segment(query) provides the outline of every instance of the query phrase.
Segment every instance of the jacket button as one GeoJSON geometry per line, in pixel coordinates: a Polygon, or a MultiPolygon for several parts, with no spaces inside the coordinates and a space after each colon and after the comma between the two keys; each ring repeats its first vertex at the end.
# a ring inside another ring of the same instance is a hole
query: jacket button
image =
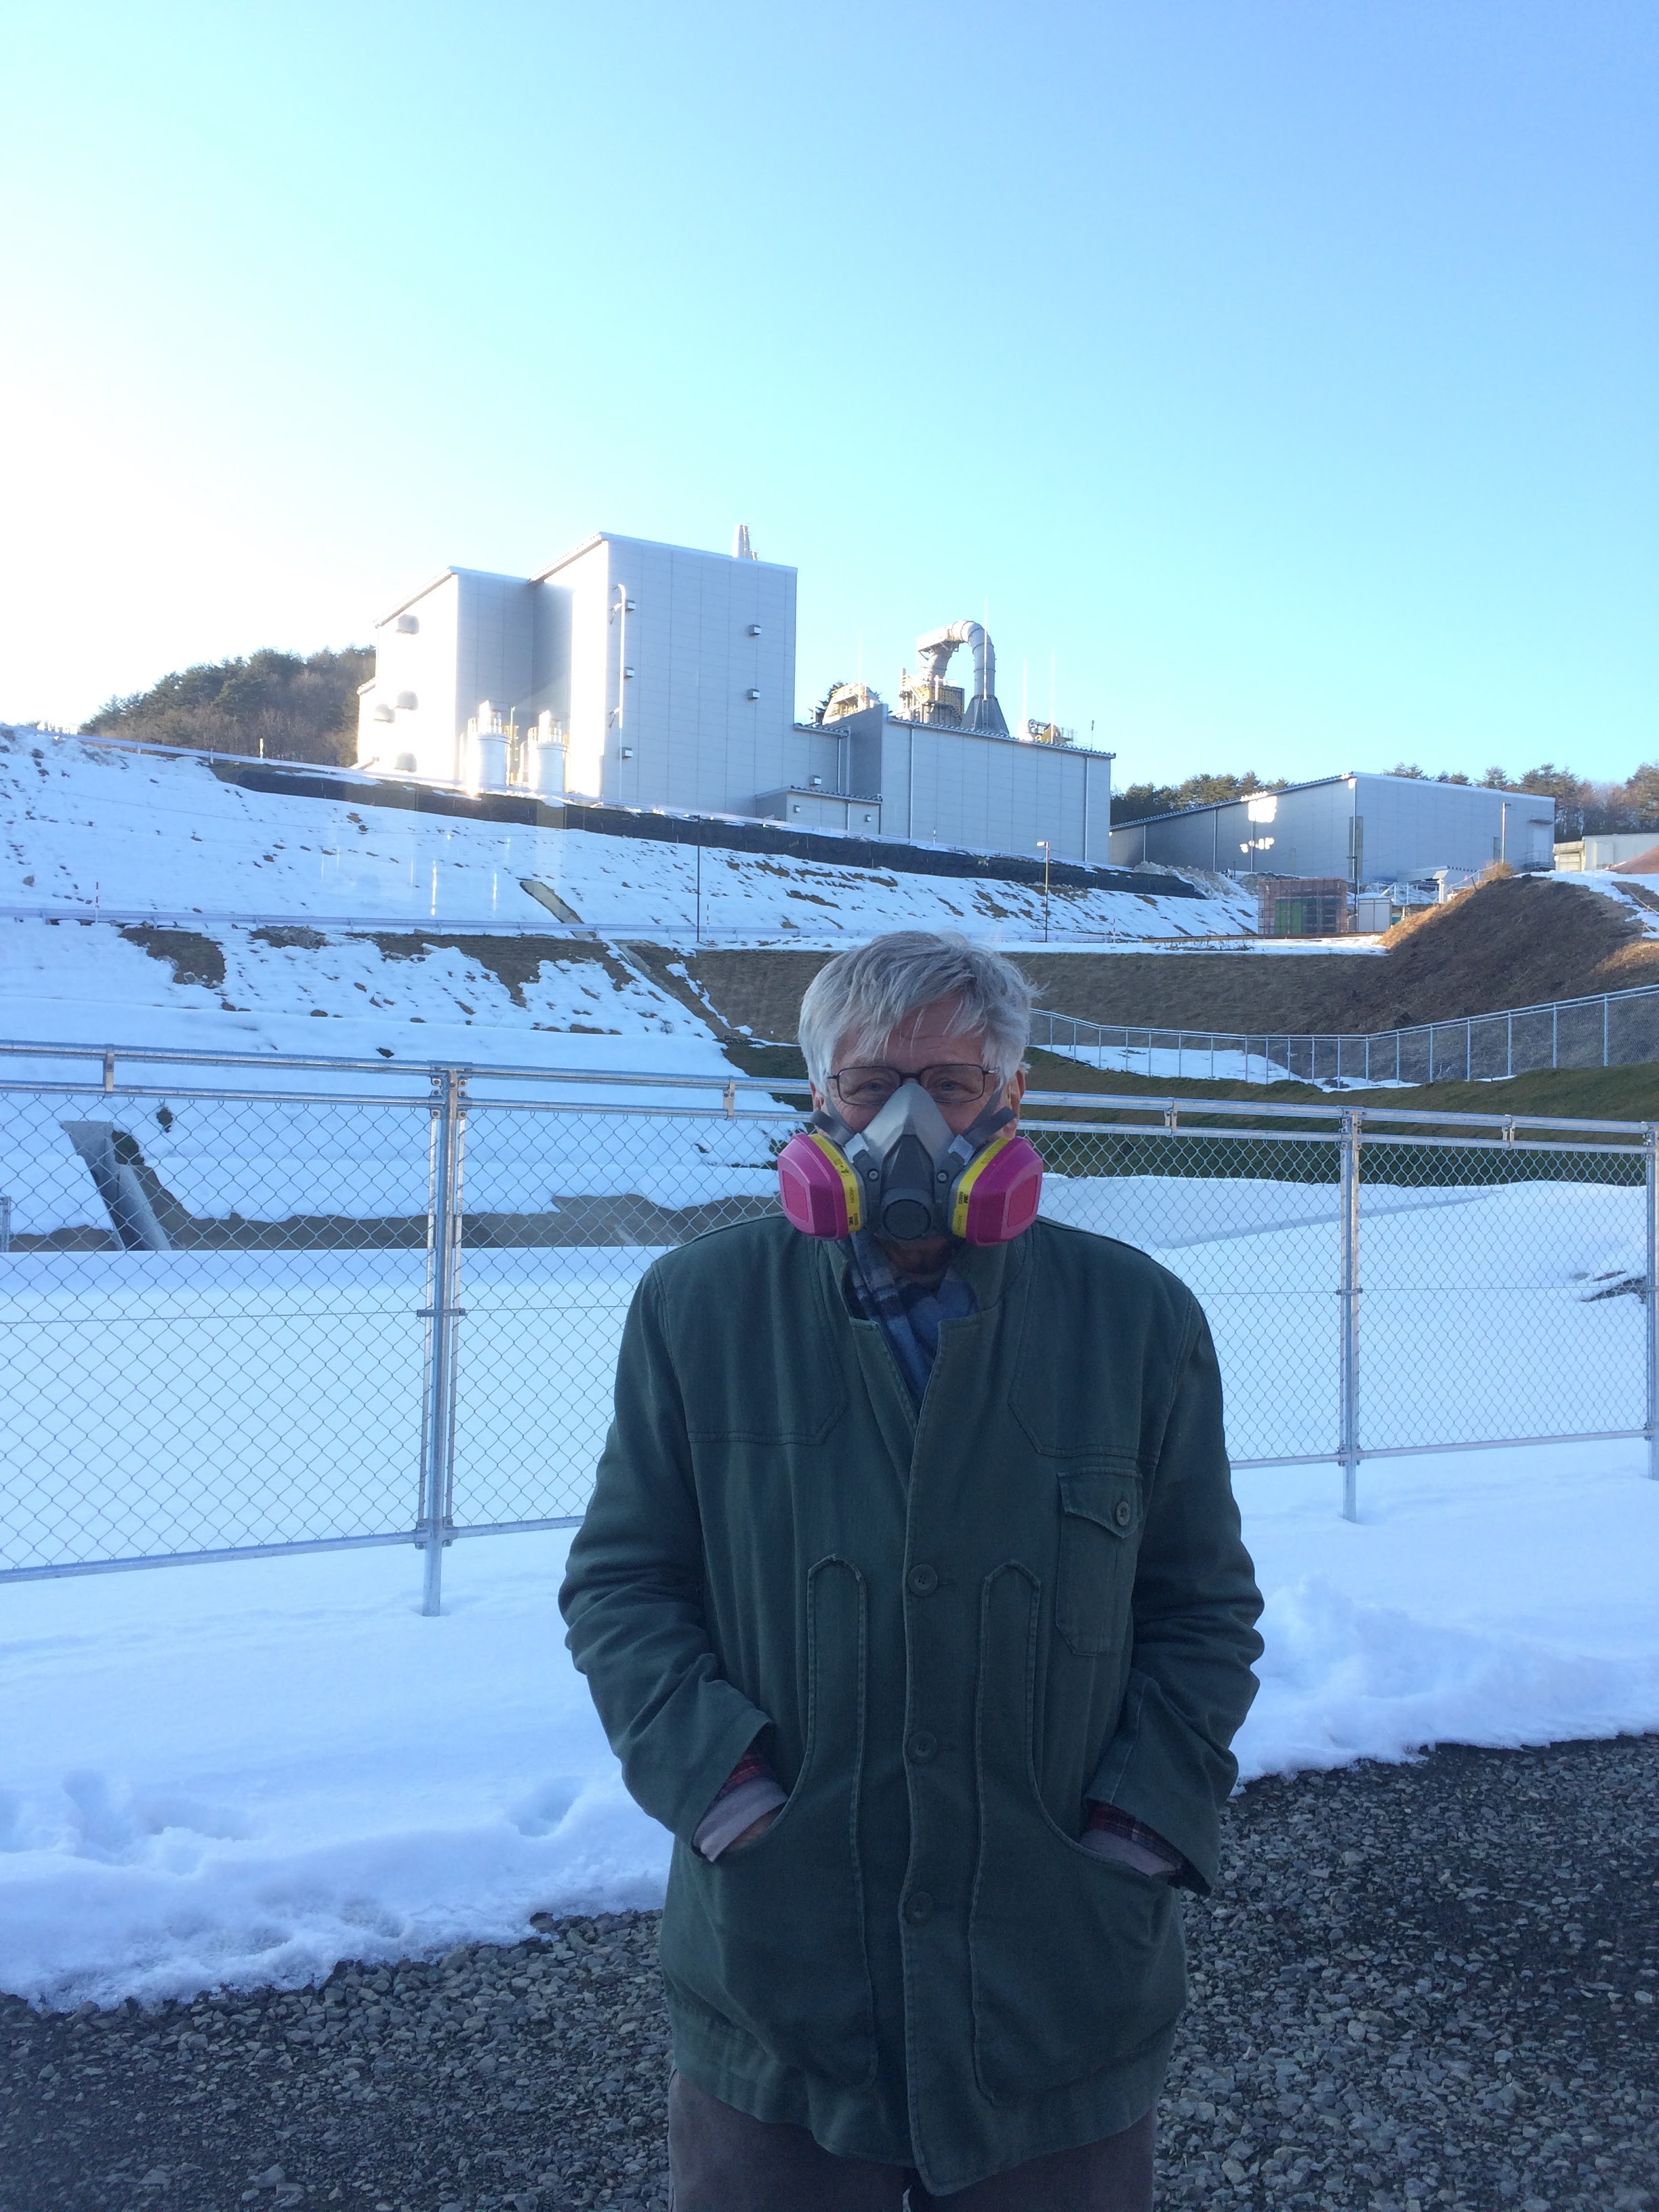
{"type": "Polygon", "coordinates": [[[1115,1521],[1120,1528],[1126,1528],[1129,1526],[1133,1517],[1133,1510],[1128,1499],[1120,1499],[1115,1507],[1114,1515],[1115,1521]]]}
{"type": "Polygon", "coordinates": [[[930,1894],[924,1891],[915,1891],[906,1900],[903,1909],[906,1920],[913,1925],[921,1924],[930,1918],[933,1911],[933,1901],[930,1894]]]}
{"type": "Polygon", "coordinates": [[[917,1762],[927,1762],[935,1756],[939,1748],[937,1738],[930,1732],[920,1729],[911,1735],[908,1747],[910,1757],[917,1762]]]}
{"type": "Polygon", "coordinates": [[[914,1595],[923,1595],[932,1594],[938,1587],[939,1578],[937,1571],[931,1565],[922,1564],[915,1566],[910,1570],[907,1578],[909,1589],[914,1595]]]}

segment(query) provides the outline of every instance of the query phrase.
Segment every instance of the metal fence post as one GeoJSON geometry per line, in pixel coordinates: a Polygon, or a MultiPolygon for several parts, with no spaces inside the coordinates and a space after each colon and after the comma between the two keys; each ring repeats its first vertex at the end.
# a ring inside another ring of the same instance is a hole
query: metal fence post
{"type": "Polygon", "coordinates": [[[1359,1302],[1358,1260],[1361,1110],[1349,1109],[1340,1115],[1340,1214],[1341,1218],[1340,1401],[1340,1458],[1343,1471],[1343,1516],[1351,1522],[1358,1520],[1359,1302]]]}
{"type": "Polygon", "coordinates": [[[1645,1401],[1644,1431],[1648,1454],[1647,1473],[1650,1479],[1659,1480],[1659,1123],[1645,1125],[1645,1212],[1646,1279],[1644,1301],[1645,1401]]]}
{"type": "Polygon", "coordinates": [[[462,1310],[458,1304],[462,1174],[465,1114],[465,1075],[453,1067],[432,1073],[426,1292],[426,1347],[419,1501],[415,1542],[424,1551],[422,1615],[435,1616],[441,1611],[442,1553],[452,1540],[457,1333],[462,1310]]]}

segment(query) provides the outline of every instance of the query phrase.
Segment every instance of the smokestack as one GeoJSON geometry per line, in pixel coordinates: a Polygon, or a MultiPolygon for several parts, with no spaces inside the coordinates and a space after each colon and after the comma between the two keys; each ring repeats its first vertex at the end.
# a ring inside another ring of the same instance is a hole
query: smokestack
{"type": "Polygon", "coordinates": [[[752,547],[749,528],[746,523],[739,523],[734,529],[731,556],[735,559],[753,560],[757,558],[752,547]]]}
{"type": "Polygon", "coordinates": [[[988,632],[978,622],[963,621],[923,635],[915,641],[921,674],[928,680],[943,680],[951,658],[960,644],[969,645],[975,665],[975,688],[968,704],[963,725],[969,729],[1002,736],[1009,734],[995,692],[995,653],[988,632]]]}

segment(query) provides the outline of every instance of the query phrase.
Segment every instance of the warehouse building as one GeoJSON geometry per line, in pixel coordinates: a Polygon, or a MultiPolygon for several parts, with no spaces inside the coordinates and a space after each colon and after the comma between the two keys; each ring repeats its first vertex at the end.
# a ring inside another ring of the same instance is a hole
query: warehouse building
{"type": "Polygon", "coordinates": [[[981,623],[962,621],[923,634],[899,684],[896,712],[865,684],[842,686],[818,723],[795,720],[796,570],[757,558],[741,526],[729,556],[602,532],[529,579],[450,568],[375,624],[376,671],[360,696],[359,766],[468,787],[587,795],[623,806],[781,821],[799,828],[1082,862],[1109,860],[1112,755],[1073,744],[1068,732],[1045,722],[1010,732],[996,696],[994,648],[981,623]],[[951,659],[964,649],[973,662],[972,690],[950,683],[951,659]]]}
{"type": "Polygon", "coordinates": [[[1554,866],[1559,872],[1594,872],[1619,868],[1651,852],[1659,840],[1659,825],[1638,831],[1592,834],[1557,843],[1554,851],[1554,866]]]}
{"type": "Polygon", "coordinates": [[[1439,874],[1465,880],[1501,860],[1520,871],[1552,869],[1555,801],[1547,796],[1384,775],[1351,773],[1217,804],[1198,805],[1119,826],[1111,834],[1110,858],[1120,866],[1146,862],[1244,875],[1343,879],[1352,890],[1421,881],[1439,874]]]}

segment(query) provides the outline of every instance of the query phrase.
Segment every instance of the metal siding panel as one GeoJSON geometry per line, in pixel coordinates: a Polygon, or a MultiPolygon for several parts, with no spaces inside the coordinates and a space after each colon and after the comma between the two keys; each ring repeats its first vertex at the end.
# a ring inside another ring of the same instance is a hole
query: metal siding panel
{"type": "Polygon", "coordinates": [[[609,641],[611,635],[606,608],[610,573],[610,545],[604,539],[559,571],[559,581],[568,587],[571,596],[568,763],[569,789],[586,795],[599,795],[603,788],[606,725],[610,705],[609,641]]]}

